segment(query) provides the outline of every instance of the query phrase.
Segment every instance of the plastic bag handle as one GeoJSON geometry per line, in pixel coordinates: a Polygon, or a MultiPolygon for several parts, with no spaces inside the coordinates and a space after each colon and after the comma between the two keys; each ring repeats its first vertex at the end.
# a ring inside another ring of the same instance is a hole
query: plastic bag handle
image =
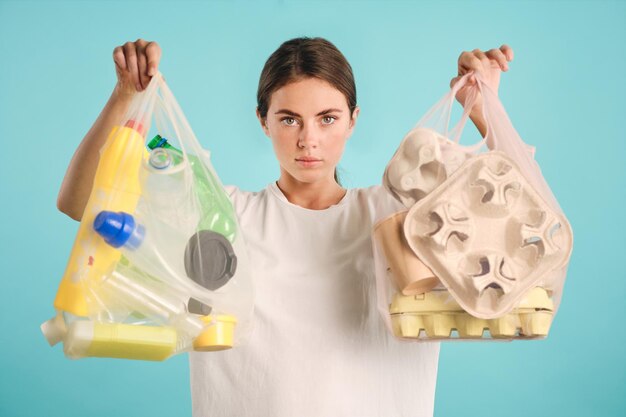
{"type": "MultiPolygon", "coordinates": [[[[476,82],[475,88],[469,88],[468,96],[463,107],[463,112],[459,121],[450,131],[449,126],[451,116],[451,112],[448,112],[448,120],[446,124],[446,131],[450,139],[459,144],[461,134],[469,118],[470,113],[476,102],[479,93],[482,93],[482,86],[480,82],[476,82]]],[[[462,88],[466,87],[471,76],[477,75],[472,71],[463,76],[453,87],[450,92],[450,101],[449,108],[451,109],[457,94],[462,88]]],[[[485,143],[487,135],[484,136],[486,137],[475,145],[477,149],[485,143]]],[[[484,102],[483,104],[483,113],[484,111],[484,102]]]]}
{"type": "MultiPolygon", "coordinates": [[[[466,85],[470,77],[474,76],[476,80],[475,88],[470,89],[464,108],[464,111],[460,121],[450,130],[446,129],[449,138],[458,143],[463,129],[466,122],[469,117],[469,113],[474,105],[479,93],[482,95],[482,113],[485,120],[486,133],[483,140],[479,144],[486,143],[490,149],[495,150],[500,148],[500,141],[496,138],[498,129],[494,129],[494,120],[502,119],[506,120],[506,124],[512,126],[512,124],[506,114],[496,92],[485,82],[482,74],[471,71],[463,76],[454,86],[450,92],[450,100],[454,100],[458,91],[466,85]]],[[[522,142],[526,152],[534,159],[535,147],[522,142]]],[[[450,109],[453,103],[451,101],[450,109]]]]}
{"type": "MultiPolygon", "coordinates": [[[[176,122],[171,124],[175,134],[181,138],[181,131],[192,132],[192,129],[184,115],[173,94],[167,85],[160,71],[152,77],[150,82],[142,94],[145,94],[145,98],[139,101],[140,106],[145,107],[138,112],[143,118],[154,113],[155,107],[165,113],[166,118],[176,122]]],[[[180,151],[186,156],[189,150],[185,149],[184,144],[182,142],[180,151]]],[[[155,118],[159,132],[165,130],[159,124],[159,118],[155,118]]]]}
{"type": "Polygon", "coordinates": [[[158,73],[153,76],[148,85],[142,92],[136,94],[131,101],[130,105],[119,124],[123,125],[131,120],[143,128],[143,132],[147,133],[150,128],[151,118],[156,100],[155,100],[159,86],[162,81],[162,77],[161,73],[158,73]]]}
{"type": "MultiPolygon", "coordinates": [[[[471,72],[466,74],[451,88],[447,94],[420,119],[414,127],[415,128],[425,125],[430,125],[430,121],[446,119],[442,132],[444,136],[459,144],[461,134],[468,119],[471,108],[473,107],[481,87],[478,82],[476,88],[471,89],[466,100],[463,113],[459,121],[450,130],[451,111],[458,92],[467,85],[469,78],[475,73],[471,72]],[[435,116],[439,114],[443,110],[443,117],[436,118],[435,116]]],[[[484,139],[465,149],[469,152],[475,152],[485,144],[486,140],[484,139]]]]}

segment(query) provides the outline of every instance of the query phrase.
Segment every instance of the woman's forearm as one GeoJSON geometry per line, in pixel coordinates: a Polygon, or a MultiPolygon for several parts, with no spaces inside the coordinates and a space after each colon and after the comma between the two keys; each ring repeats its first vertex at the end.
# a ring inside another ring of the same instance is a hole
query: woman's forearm
{"type": "Polygon", "coordinates": [[[486,145],[491,150],[495,149],[493,147],[492,137],[487,138],[487,124],[485,119],[481,113],[476,112],[472,112],[469,117],[472,121],[483,138],[487,139],[486,145]]]}
{"type": "Polygon", "coordinates": [[[113,127],[120,122],[128,108],[132,99],[132,95],[121,91],[117,86],[99,116],[81,142],[73,156],[66,172],[57,200],[58,209],[72,218],[80,221],[90,195],[99,159],[99,152],[113,127]]]}

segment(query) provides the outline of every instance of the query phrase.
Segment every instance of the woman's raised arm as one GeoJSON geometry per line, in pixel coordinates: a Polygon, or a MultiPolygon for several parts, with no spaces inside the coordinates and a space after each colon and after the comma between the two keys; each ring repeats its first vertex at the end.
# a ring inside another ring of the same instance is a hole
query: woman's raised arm
{"type": "Polygon", "coordinates": [[[91,191],[99,158],[99,152],[112,128],[119,123],[127,110],[134,95],[145,88],[153,75],[157,72],[162,50],[157,43],[139,39],[135,42],[128,42],[114,49],[113,55],[117,76],[117,83],[108,101],[98,117],[79,145],[72,158],[65,175],[57,200],[57,206],[59,210],[74,219],[80,221],[91,191]]]}
{"type": "MultiPolygon", "coordinates": [[[[513,49],[507,45],[503,45],[499,48],[495,48],[484,52],[479,49],[475,49],[471,52],[465,51],[461,53],[458,59],[458,75],[451,80],[450,85],[451,87],[459,81],[461,77],[471,71],[481,74],[486,82],[497,95],[502,71],[509,71],[508,62],[512,61],[514,56],[513,49]]],[[[486,123],[482,113],[482,99],[479,95],[470,113],[470,118],[474,123],[482,136],[485,137],[486,133],[486,123]]],[[[456,98],[463,106],[467,97],[468,89],[476,83],[475,79],[472,77],[466,86],[458,91],[456,98]]],[[[491,148],[490,143],[486,144],[491,148]]]]}

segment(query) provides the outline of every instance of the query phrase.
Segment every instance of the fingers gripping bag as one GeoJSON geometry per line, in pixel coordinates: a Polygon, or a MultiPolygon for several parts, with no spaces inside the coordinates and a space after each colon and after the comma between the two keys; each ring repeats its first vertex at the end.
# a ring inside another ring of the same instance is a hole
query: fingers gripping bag
{"type": "Polygon", "coordinates": [[[404,209],[377,219],[373,232],[378,307],[390,330],[399,339],[417,341],[440,340],[489,340],[538,339],[547,337],[554,316],[558,310],[573,244],[573,234],[569,223],[544,178],[534,156],[534,148],[525,144],[515,130],[497,96],[478,74],[470,73],[461,78],[454,86],[417,124],[405,137],[385,170],[383,184],[390,194],[403,205],[404,209]],[[487,128],[486,138],[471,146],[462,146],[459,141],[470,110],[480,97],[487,128]],[[468,86],[463,115],[455,127],[449,129],[452,107],[459,89],[468,86]],[[475,76],[476,84],[468,85],[469,76],[475,76]]]}
{"type": "Polygon", "coordinates": [[[156,74],[144,92],[136,95],[121,123],[114,127],[101,151],[93,186],[54,304],[57,315],[40,326],[51,346],[62,341],[65,355],[70,358],[102,357],[160,361],[184,351],[216,351],[230,348],[242,342],[248,333],[253,304],[252,283],[243,235],[230,201],[211,164],[208,152],[202,149],[175,99],[161,75],[156,74]]]}

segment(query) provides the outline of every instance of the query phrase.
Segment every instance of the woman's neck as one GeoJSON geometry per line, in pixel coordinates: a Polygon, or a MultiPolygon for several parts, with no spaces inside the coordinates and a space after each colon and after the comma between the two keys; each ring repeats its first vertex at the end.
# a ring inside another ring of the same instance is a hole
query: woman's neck
{"type": "Polygon", "coordinates": [[[339,185],[333,178],[327,181],[312,183],[303,183],[288,175],[282,175],[277,182],[277,185],[290,203],[312,210],[323,210],[339,203],[346,193],[346,190],[339,185]]]}

